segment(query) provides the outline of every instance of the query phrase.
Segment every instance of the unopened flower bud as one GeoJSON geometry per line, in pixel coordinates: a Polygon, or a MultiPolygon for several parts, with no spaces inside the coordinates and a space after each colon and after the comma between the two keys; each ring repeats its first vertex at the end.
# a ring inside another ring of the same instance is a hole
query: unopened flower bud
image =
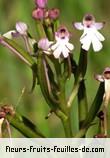
{"type": "Polygon", "coordinates": [[[34,10],[33,9],[32,16],[33,18],[38,20],[42,20],[45,16],[45,10],[41,8],[39,8],[34,10]]]}
{"type": "Polygon", "coordinates": [[[47,38],[42,38],[38,43],[38,47],[43,50],[48,50],[48,49],[50,45],[50,44],[47,38]]]}
{"type": "Polygon", "coordinates": [[[17,32],[21,34],[22,35],[26,35],[27,33],[28,28],[26,24],[23,22],[17,22],[16,24],[16,28],[17,32]]]}
{"type": "Polygon", "coordinates": [[[47,0],[35,0],[36,5],[40,8],[45,8],[47,3],[47,0]]]}
{"type": "Polygon", "coordinates": [[[55,8],[57,9],[53,9],[49,10],[49,15],[48,15],[50,19],[53,19],[54,20],[58,18],[60,13],[59,9],[55,8]]]}

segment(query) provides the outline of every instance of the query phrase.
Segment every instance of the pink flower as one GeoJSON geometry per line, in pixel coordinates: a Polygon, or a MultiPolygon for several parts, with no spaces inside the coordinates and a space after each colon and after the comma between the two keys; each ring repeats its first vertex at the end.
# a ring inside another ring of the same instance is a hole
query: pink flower
{"type": "Polygon", "coordinates": [[[58,18],[60,13],[59,9],[55,9],[57,8],[49,10],[48,17],[49,15],[49,18],[54,20],[58,18]]]}
{"type": "Polygon", "coordinates": [[[38,9],[33,10],[32,15],[33,18],[38,20],[42,20],[45,16],[45,10],[41,8],[36,8],[38,9]]]}
{"type": "Polygon", "coordinates": [[[19,34],[23,35],[27,35],[28,26],[23,22],[17,22],[16,25],[16,30],[19,34]]]}
{"type": "Polygon", "coordinates": [[[49,54],[51,54],[51,50],[50,47],[53,43],[51,40],[50,42],[47,38],[43,38],[39,40],[38,44],[38,48],[42,49],[44,53],[49,54]]]}
{"type": "Polygon", "coordinates": [[[45,7],[47,4],[47,0],[35,0],[36,5],[40,8],[45,8],[45,7]]]}

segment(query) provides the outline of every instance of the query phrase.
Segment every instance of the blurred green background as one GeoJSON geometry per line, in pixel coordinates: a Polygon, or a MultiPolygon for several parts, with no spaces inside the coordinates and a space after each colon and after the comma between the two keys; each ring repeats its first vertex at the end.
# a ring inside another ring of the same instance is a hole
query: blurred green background
{"type": "MultiPolygon", "coordinates": [[[[0,104],[7,104],[15,106],[16,110],[30,119],[36,124],[38,125],[42,132],[49,137],[60,137],[64,136],[63,129],[60,123],[60,120],[53,115],[50,119],[46,120],[45,119],[49,111],[49,108],[41,94],[39,86],[37,86],[32,94],[29,93],[32,83],[32,77],[31,70],[26,66],[17,58],[10,53],[10,51],[0,46],[0,104]],[[25,86],[26,89],[19,103],[18,102],[21,92],[25,86]]],[[[82,0],[49,0],[48,6],[52,8],[57,7],[60,9],[61,13],[60,19],[62,24],[66,25],[72,34],[72,40],[75,46],[74,57],[77,62],[79,55],[80,46],[79,39],[81,32],[76,30],[72,27],[72,22],[77,21],[81,21],[84,14],[87,13],[91,13],[95,16],[97,21],[105,21],[106,24],[103,30],[101,30],[106,39],[104,42],[104,47],[99,53],[95,53],[90,50],[88,56],[88,68],[86,76],[86,84],[87,86],[88,102],[90,106],[92,101],[96,93],[97,88],[99,84],[98,82],[94,80],[94,73],[101,73],[106,66],[110,66],[110,47],[109,49],[110,43],[110,1],[108,0],[105,1],[101,0],[82,0]]],[[[23,21],[27,23],[29,27],[31,33],[36,39],[36,29],[34,21],[31,17],[31,13],[34,7],[34,0],[9,0],[11,1],[5,0],[0,0],[0,33],[4,33],[15,28],[15,23],[18,21],[23,21]]],[[[19,132],[12,128],[13,131],[12,134],[13,137],[20,137],[22,136],[19,132]]],[[[77,132],[76,127],[74,131],[74,129],[77,125],[74,119],[75,115],[73,108],[73,133],[77,132]]],[[[69,83],[67,88],[70,89],[71,83],[69,83]]],[[[74,108],[78,106],[75,102],[74,108]]]]}

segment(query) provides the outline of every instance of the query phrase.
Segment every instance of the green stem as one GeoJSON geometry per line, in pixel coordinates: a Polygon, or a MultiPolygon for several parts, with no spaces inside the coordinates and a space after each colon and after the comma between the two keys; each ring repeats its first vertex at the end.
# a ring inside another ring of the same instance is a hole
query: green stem
{"type": "Polygon", "coordinates": [[[50,41],[53,41],[54,40],[54,36],[52,28],[52,24],[50,20],[51,19],[48,19],[44,20],[43,26],[46,34],[46,35],[50,41]]]}
{"type": "Polygon", "coordinates": [[[104,134],[106,137],[108,132],[106,131],[108,130],[107,125],[108,124],[107,117],[107,109],[109,100],[110,99],[106,97],[106,94],[105,97],[103,101],[103,106],[104,120],[104,134]]]}
{"type": "MultiPolygon", "coordinates": [[[[68,116],[63,113],[62,111],[58,110],[56,111],[56,115],[60,118],[64,129],[66,139],[67,138],[71,138],[72,136],[71,124],[70,115],[68,115],[68,116]]],[[[69,114],[69,113],[68,112],[68,114],[69,114]]]]}
{"type": "Polygon", "coordinates": [[[58,96],[60,104],[59,105],[62,111],[67,117],[67,119],[61,119],[64,129],[66,138],[67,137],[72,137],[71,121],[70,117],[70,113],[68,109],[67,104],[65,92],[65,80],[61,73],[62,73],[61,70],[61,63],[60,65],[57,59],[55,62],[56,73],[57,75],[57,80],[59,88],[59,92],[58,96]]]}
{"type": "Polygon", "coordinates": [[[36,24],[36,28],[38,39],[45,38],[46,38],[46,35],[42,24],[41,21],[37,21],[36,24]]]}
{"type": "Polygon", "coordinates": [[[85,134],[88,128],[84,128],[82,129],[76,134],[74,138],[83,138],[83,137],[85,134]]]}

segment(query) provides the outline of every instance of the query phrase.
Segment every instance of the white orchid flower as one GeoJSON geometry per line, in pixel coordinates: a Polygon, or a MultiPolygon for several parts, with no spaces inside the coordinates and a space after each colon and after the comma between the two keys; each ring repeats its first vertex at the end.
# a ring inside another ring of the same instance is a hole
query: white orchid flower
{"type": "Polygon", "coordinates": [[[95,79],[101,82],[104,82],[104,86],[105,90],[104,99],[106,97],[107,100],[110,100],[110,67],[109,67],[105,68],[105,69],[102,75],[97,75],[96,74],[95,79]]]}
{"type": "Polygon", "coordinates": [[[55,33],[55,37],[56,43],[51,46],[51,50],[53,51],[53,54],[55,58],[59,58],[61,55],[65,58],[67,58],[69,54],[74,48],[73,44],[69,43],[70,35],[66,27],[60,27],[58,31],[55,33]]]}
{"type": "Polygon", "coordinates": [[[77,28],[79,30],[84,30],[84,31],[81,37],[80,36],[80,41],[82,45],[82,48],[87,51],[88,51],[92,43],[93,49],[96,53],[97,52],[101,50],[103,46],[101,42],[102,41],[106,40],[105,39],[103,35],[97,30],[100,30],[102,27],[103,29],[104,23],[98,22],[100,23],[96,23],[95,21],[95,17],[94,19],[93,15],[88,14],[84,16],[82,24],[81,22],[78,22],[74,23],[75,28],[77,28]]]}

